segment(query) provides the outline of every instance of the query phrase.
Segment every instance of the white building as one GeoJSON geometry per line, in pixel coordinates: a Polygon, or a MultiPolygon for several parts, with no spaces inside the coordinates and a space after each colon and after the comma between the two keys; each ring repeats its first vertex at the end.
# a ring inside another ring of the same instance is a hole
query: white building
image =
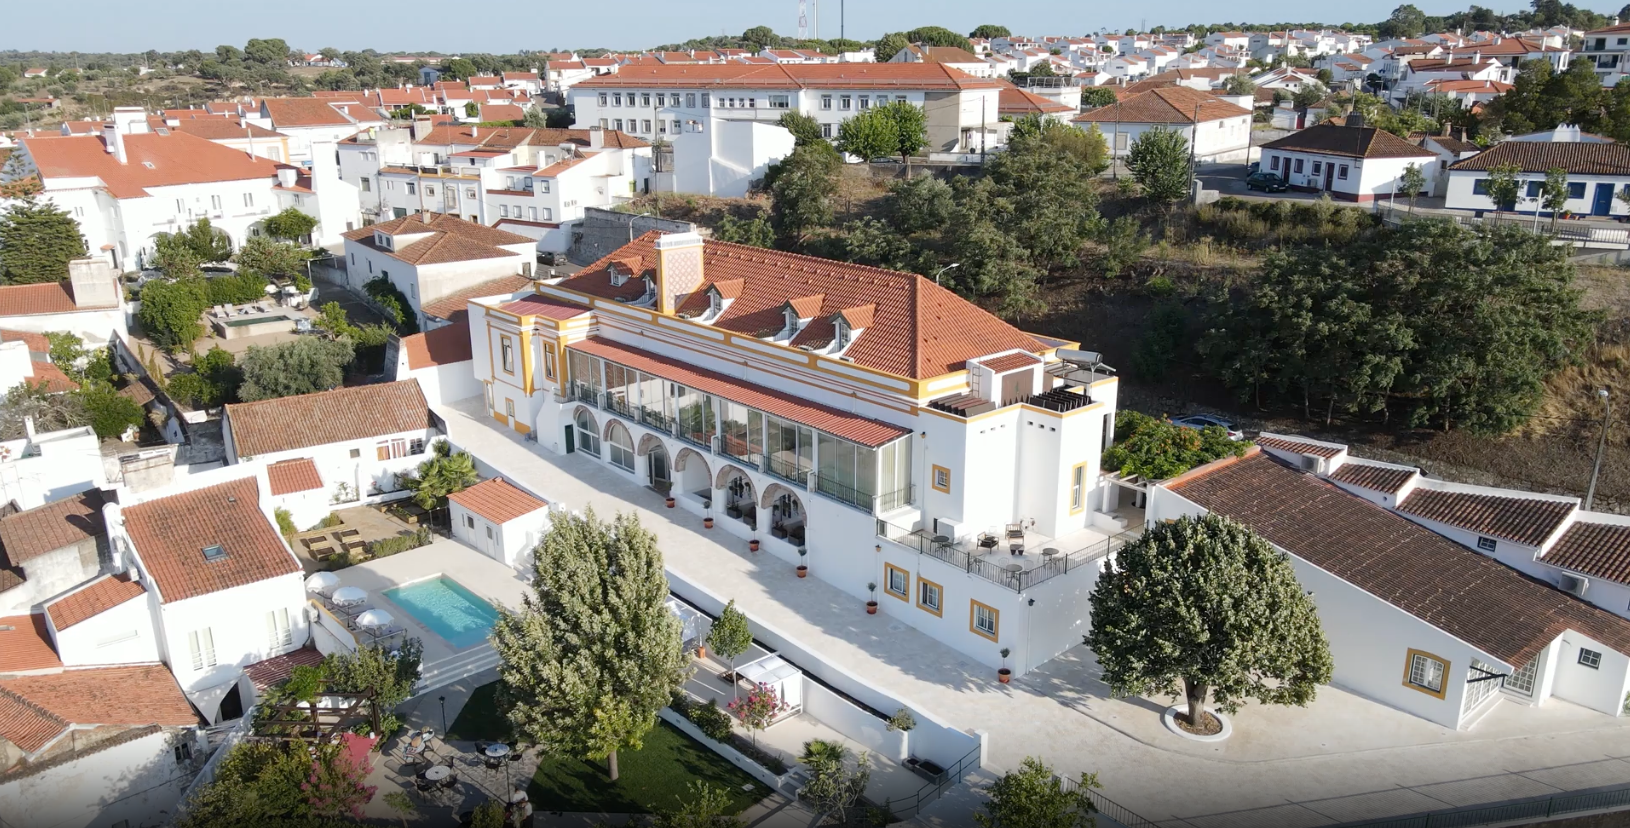
{"type": "MultiPolygon", "coordinates": [[[[1302,584],[1313,596],[1334,659],[1334,684],[1453,729],[1470,728],[1501,701],[1535,707],[1554,697],[1612,716],[1621,716],[1630,682],[1630,619],[1622,602],[1611,612],[1589,603],[1589,587],[1561,576],[1579,561],[1593,557],[1624,574],[1625,557],[1615,552],[1621,520],[1567,527],[1577,500],[1530,495],[1523,499],[1497,496],[1422,478],[1417,469],[1348,458],[1345,446],[1264,434],[1246,458],[1222,460],[1156,486],[1149,497],[1149,521],[1215,512],[1246,524],[1288,555],[1302,584]],[[1563,547],[1534,561],[1533,548],[1563,547]],[[1571,587],[1587,595],[1584,601],[1563,591],[1571,587]],[[1556,554],[1561,570],[1542,563],[1556,554]],[[1574,533],[1573,547],[1558,540],[1574,533]]],[[[1612,595],[1621,600],[1630,593],[1621,588],[1612,595]]]]}
{"type": "MultiPolygon", "coordinates": [[[[507,275],[530,275],[536,259],[536,243],[534,239],[441,213],[421,213],[357,229],[345,234],[344,258],[349,280],[357,287],[376,279],[387,279],[408,301],[420,327],[426,323],[422,306],[468,287],[507,275]]],[[[507,217],[511,211],[506,204],[501,212],[507,217]]]]}
{"type": "Polygon", "coordinates": [[[249,463],[266,468],[274,488],[289,496],[318,491],[316,498],[274,496],[275,504],[292,509],[297,526],[312,525],[333,508],[379,502],[399,493],[396,475],[415,469],[424,460],[433,440],[445,431],[438,427],[417,382],[411,380],[362,386],[226,406],[222,424],[228,465],[249,463]]]}
{"type": "Polygon", "coordinates": [[[1000,83],[994,79],[973,77],[938,63],[881,63],[877,64],[730,64],[639,67],[579,82],[568,95],[579,125],[625,130],[639,137],[653,138],[662,134],[656,128],[712,117],[773,123],[790,110],[815,118],[826,137],[836,138],[839,123],[873,106],[904,100],[925,109],[929,152],[968,152],[981,150],[980,132],[998,121],[1000,83]]]}
{"type": "Polygon", "coordinates": [[[656,191],[704,194],[728,198],[745,197],[751,188],[762,181],[770,165],[793,153],[795,141],[791,133],[778,125],[752,120],[738,120],[708,115],[685,122],[681,131],[670,137],[671,153],[658,159],[655,184],[656,191]]]}
{"type": "Polygon", "coordinates": [[[1488,173],[1496,166],[1515,165],[1521,169],[1522,191],[1516,204],[1504,205],[1506,211],[1551,214],[1541,205],[1541,190],[1548,169],[1567,170],[1569,194],[1564,211],[1581,216],[1619,217],[1630,215],[1630,208],[1617,196],[1630,186],[1630,149],[1620,144],[1591,141],[1564,142],[1546,141],[1506,141],[1448,167],[1445,206],[1450,209],[1491,211],[1498,209],[1487,193],[1488,173]]]}
{"type": "Polygon", "coordinates": [[[1134,142],[1147,131],[1158,127],[1176,131],[1193,144],[1195,159],[1201,161],[1242,160],[1249,148],[1252,112],[1204,91],[1180,86],[1153,89],[1079,115],[1072,121],[1083,128],[1094,125],[1103,133],[1115,157],[1124,157],[1134,142]]]}
{"type": "MultiPolygon", "coordinates": [[[[100,490],[90,489],[57,495],[60,499],[0,518],[0,556],[5,562],[0,568],[0,614],[28,613],[93,580],[100,574],[111,571],[111,558],[101,514],[104,499],[100,490]]],[[[99,663],[93,660],[70,663],[99,663]]]]}
{"type": "Polygon", "coordinates": [[[473,374],[484,383],[487,411],[501,425],[533,436],[544,451],[581,456],[631,481],[669,492],[678,507],[790,567],[799,564],[860,600],[882,593],[883,612],[994,668],[1010,648],[1009,666],[1021,673],[1080,642],[1087,612],[1086,597],[1113,534],[1123,529],[1114,488],[1099,485],[1098,457],[1112,434],[1116,379],[1057,359],[1055,343],[1027,335],[919,276],[653,231],[574,275],[510,297],[472,300],[469,312],[473,374]]]}
{"type": "Polygon", "coordinates": [[[42,335],[49,332],[73,333],[89,344],[100,345],[109,342],[116,335],[127,335],[127,309],[118,272],[103,259],[88,258],[69,261],[63,282],[0,286],[0,330],[42,335]]]}
{"type": "Polygon", "coordinates": [[[467,320],[462,318],[458,321],[398,339],[394,350],[387,348],[387,374],[394,370],[394,379],[417,381],[428,403],[433,407],[479,395],[484,387],[472,374],[470,340],[467,320]]]}
{"type": "Polygon", "coordinates": [[[359,93],[357,103],[324,98],[268,98],[261,101],[259,111],[254,120],[288,138],[290,163],[309,163],[315,157],[317,145],[333,144],[361,130],[384,125],[385,120],[362,102],[359,93]]]}
{"type": "Polygon", "coordinates": [[[549,504],[500,478],[492,478],[448,496],[453,537],[487,555],[510,566],[523,568],[530,565],[529,554],[540,542],[550,526],[549,504]]]}
{"type": "Polygon", "coordinates": [[[1295,189],[1327,192],[1334,198],[1363,203],[1408,193],[1400,191],[1402,177],[1409,166],[1419,166],[1427,179],[1424,192],[1430,192],[1439,172],[1434,153],[1380,129],[1363,126],[1361,117],[1350,115],[1345,126],[1327,122],[1298,131],[1260,146],[1260,170],[1279,174],[1295,189]]]}
{"type": "Polygon", "coordinates": [[[890,59],[889,63],[920,63],[939,64],[975,77],[990,78],[996,77],[995,71],[990,62],[961,48],[933,46],[913,45],[899,51],[890,59]]]}
{"type": "Polygon", "coordinates": [[[1579,58],[1589,61],[1594,65],[1597,76],[1603,86],[1615,86],[1626,74],[1630,74],[1630,23],[1616,23],[1615,25],[1585,33],[1579,58]]]}

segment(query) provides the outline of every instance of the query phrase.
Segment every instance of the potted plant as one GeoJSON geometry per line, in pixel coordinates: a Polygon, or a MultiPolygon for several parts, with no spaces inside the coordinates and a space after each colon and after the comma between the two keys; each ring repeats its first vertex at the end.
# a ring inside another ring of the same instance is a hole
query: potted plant
{"type": "Polygon", "coordinates": [[[672,481],[656,481],[653,486],[665,499],[665,504],[666,508],[674,508],[676,504],[675,498],[671,495],[672,481]]]}
{"type": "Polygon", "coordinates": [[[704,528],[708,529],[712,529],[714,525],[714,519],[711,512],[711,499],[703,500],[704,514],[704,528]]]}
{"type": "Polygon", "coordinates": [[[868,588],[871,598],[866,604],[866,610],[868,614],[876,614],[878,609],[878,604],[875,599],[875,590],[877,586],[875,582],[869,582],[868,588]]]}
{"type": "Polygon", "coordinates": [[[758,552],[760,548],[760,541],[756,537],[749,540],[750,551],[754,552],[758,552]]]}
{"type": "Polygon", "coordinates": [[[1005,660],[1010,654],[1010,649],[1005,647],[1000,650],[1000,655],[1002,659],[1002,665],[998,671],[999,682],[1005,684],[1009,683],[1011,678],[1011,670],[1005,666],[1005,660]]]}
{"type": "Polygon", "coordinates": [[[807,577],[808,567],[802,562],[807,553],[807,547],[799,547],[798,552],[800,559],[800,564],[796,567],[797,577],[802,578],[807,577]]]}

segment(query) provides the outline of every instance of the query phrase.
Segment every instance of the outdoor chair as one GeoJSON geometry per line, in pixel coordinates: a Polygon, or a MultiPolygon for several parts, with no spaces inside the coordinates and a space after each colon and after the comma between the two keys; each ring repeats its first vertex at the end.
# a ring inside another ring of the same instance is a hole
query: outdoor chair
{"type": "Polygon", "coordinates": [[[459,778],[457,774],[451,774],[439,783],[440,788],[444,790],[453,790],[459,783],[459,778]]]}

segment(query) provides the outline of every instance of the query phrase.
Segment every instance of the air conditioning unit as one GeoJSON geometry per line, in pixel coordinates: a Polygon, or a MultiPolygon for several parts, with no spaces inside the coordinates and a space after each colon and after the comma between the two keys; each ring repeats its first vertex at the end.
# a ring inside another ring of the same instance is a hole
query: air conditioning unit
{"type": "Polygon", "coordinates": [[[1558,587],[1564,591],[1579,597],[1583,597],[1590,581],[1586,578],[1569,574],[1562,574],[1559,577],[1558,587]]]}

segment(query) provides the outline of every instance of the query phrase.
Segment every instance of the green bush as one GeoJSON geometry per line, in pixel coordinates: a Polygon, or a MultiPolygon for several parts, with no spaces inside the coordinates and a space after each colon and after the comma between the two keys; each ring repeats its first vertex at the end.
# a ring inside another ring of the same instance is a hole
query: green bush
{"type": "Polygon", "coordinates": [[[92,385],[79,393],[90,419],[90,423],[98,437],[104,439],[117,438],[131,427],[139,427],[145,420],[144,408],[106,385],[92,385]]]}
{"type": "Polygon", "coordinates": [[[315,529],[326,529],[338,526],[343,525],[343,521],[335,512],[331,512],[326,516],[316,525],[315,529]]]}
{"type": "Polygon", "coordinates": [[[205,279],[205,293],[208,306],[227,304],[234,305],[256,302],[267,298],[265,288],[268,283],[266,279],[254,272],[243,271],[237,273],[216,275],[205,279]]]}
{"type": "Polygon", "coordinates": [[[730,715],[719,708],[715,700],[710,699],[705,705],[690,705],[682,714],[695,725],[707,737],[721,743],[728,743],[732,732],[732,727],[730,715]]]}
{"type": "Polygon", "coordinates": [[[419,329],[413,307],[404,294],[387,278],[381,276],[367,282],[364,286],[365,293],[379,304],[395,327],[398,334],[407,335],[417,333],[419,329]]]}
{"type": "Polygon", "coordinates": [[[1228,456],[1242,457],[1250,444],[1245,441],[1232,441],[1221,428],[1213,426],[1198,430],[1180,427],[1135,411],[1122,409],[1116,416],[1115,443],[1102,454],[1101,467],[1107,471],[1118,471],[1125,475],[1137,475],[1149,480],[1165,480],[1203,464],[1228,456]]]}
{"type": "Polygon", "coordinates": [[[430,530],[422,525],[407,535],[402,535],[370,542],[367,547],[369,555],[375,558],[386,557],[406,551],[428,545],[432,539],[430,530]]]}
{"type": "Polygon", "coordinates": [[[292,519],[292,513],[286,508],[278,507],[273,511],[281,534],[285,536],[296,534],[298,530],[292,519]]]}

